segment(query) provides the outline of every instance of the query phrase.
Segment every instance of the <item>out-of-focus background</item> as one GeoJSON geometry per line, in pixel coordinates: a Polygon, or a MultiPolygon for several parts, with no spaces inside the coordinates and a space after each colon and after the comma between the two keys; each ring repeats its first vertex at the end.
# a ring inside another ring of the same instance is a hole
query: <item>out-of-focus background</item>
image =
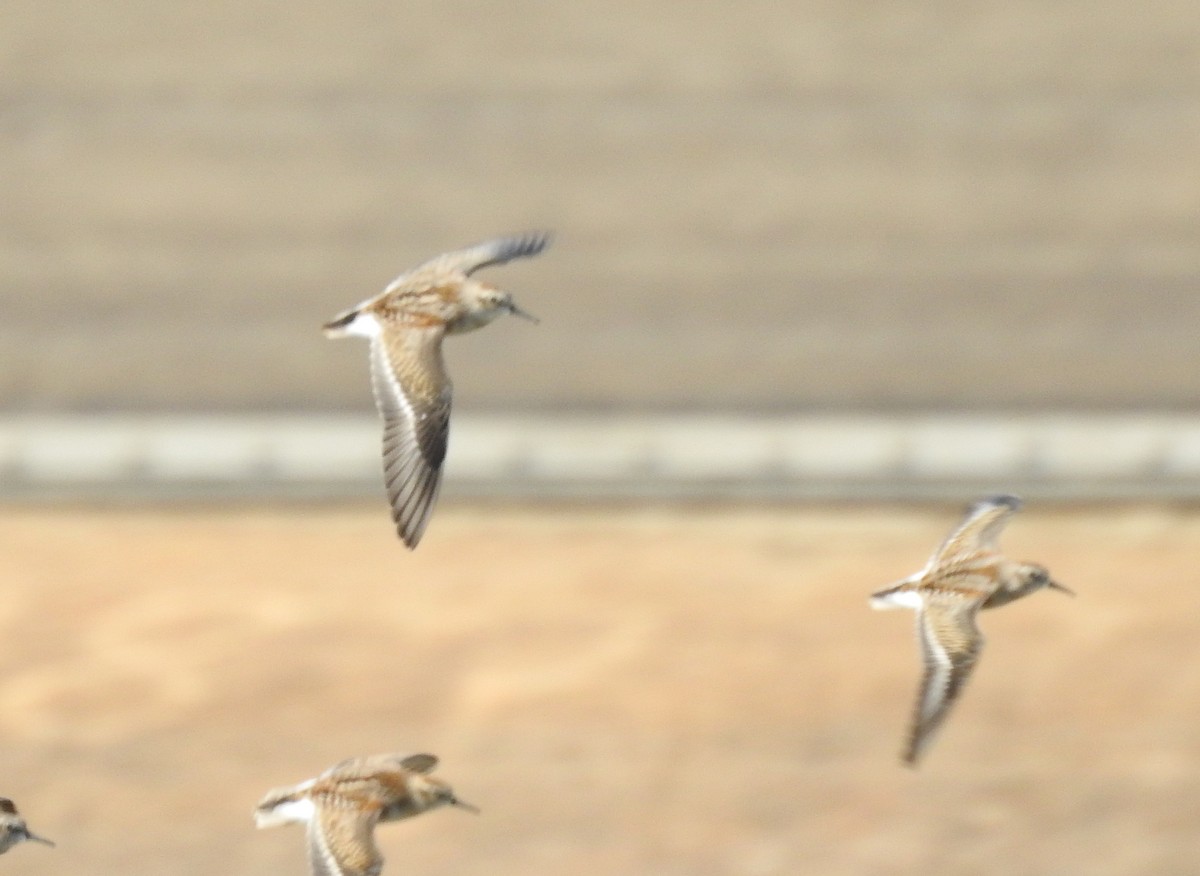
{"type": "Polygon", "coordinates": [[[292,4],[213,2],[185,9],[157,4],[9,4],[3,38],[2,285],[5,305],[0,382],[5,408],[40,411],[359,411],[366,399],[361,349],[324,342],[317,326],[426,256],[498,233],[549,226],[559,240],[542,258],[493,271],[544,324],[504,324],[453,345],[459,404],[464,411],[691,410],[775,411],[946,408],[1190,409],[1200,389],[1195,348],[1200,115],[1196,17],[1189,3],[1162,3],[1141,11],[1116,2],[961,4],[706,4],[292,4]]]}
{"type": "Polygon", "coordinates": [[[433,749],[480,820],[445,812],[381,831],[390,872],[871,873],[1189,873],[1200,854],[1189,817],[1200,797],[1199,676],[1189,668],[1198,519],[1190,502],[1200,493],[1200,371],[1195,365],[1200,309],[1200,19],[1187,3],[828,4],[444,3],[14,3],[0,31],[0,473],[4,653],[0,657],[0,786],[60,848],[17,847],[1,863],[28,873],[304,873],[300,831],[254,832],[248,813],[259,794],[355,753],[433,749]],[[379,492],[377,436],[361,342],[326,342],[318,326],[421,259],[486,237],[534,228],[557,233],[544,255],[488,271],[541,325],[505,320],[446,345],[457,405],[443,502],[415,555],[394,541],[379,492]],[[983,489],[1015,490],[1034,502],[1005,539],[1081,593],[1073,603],[1041,596],[985,619],[994,639],[958,712],[919,773],[902,772],[893,759],[918,673],[907,618],[866,614],[865,593],[916,568],[970,498],[983,489]]]}

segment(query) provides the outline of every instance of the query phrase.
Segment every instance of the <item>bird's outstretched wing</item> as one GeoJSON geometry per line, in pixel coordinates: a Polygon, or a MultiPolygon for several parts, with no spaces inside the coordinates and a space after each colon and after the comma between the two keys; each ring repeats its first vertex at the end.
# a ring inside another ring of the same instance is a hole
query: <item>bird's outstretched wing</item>
{"type": "Polygon", "coordinates": [[[927,570],[943,566],[950,566],[967,559],[979,553],[995,550],[998,536],[1010,518],[1021,506],[1020,500],[1013,496],[999,495],[981,499],[970,507],[961,523],[950,533],[930,558],[927,570]]]}
{"type": "Polygon", "coordinates": [[[409,754],[389,753],[349,758],[342,761],[325,771],[323,776],[372,775],[382,766],[396,767],[424,774],[431,773],[439,761],[436,756],[426,753],[409,754]]]}
{"type": "Polygon", "coordinates": [[[545,232],[531,232],[525,234],[495,238],[440,255],[415,268],[412,273],[416,274],[432,268],[441,271],[458,271],[468,275],[483,268],[508,262],[516,258],[531,257],[540,253],[548,246],[551,240],[550,234],[545,232]]]}
{"type": "Polygon", "coordinates": [[[905,762],[914,766],[922,752],[944,720],[975,665],[984,641],[974,620],[983,597],[966,600],[956,596],[944,598],[929,595],[917,615],[917,629],[924,669],[910,730],[903,756],[905,762]]]}
{"type": "Polygon", "coordinates": [[[435,768],[438,762],[438,758],[430,754],[423,753],[399,757],[398,760],[399,764],[405,769],[422,774],[428,774],[435,768]]]}
{"type": "Polygon", "coordinates": [[[448,438],[452,388],[443,363],[441,347],[444,330],[439,326],[403,327],[384,332],[371,340],[370,355],[372,383],[377,406],[383,421],[383,463],[385,486],[398,534],[409,548],[416,547],[426,527],[438,493],[448,438]]]}
{"type": "Polygon", "coordinates": [[[310,820],[308,829],[309,857],[313,876],[380,876],[384,861],[374,841],[374,830],[378,817],[378,809],[339,808],[326,806],[319,809],[315,817],[310,820]]]}

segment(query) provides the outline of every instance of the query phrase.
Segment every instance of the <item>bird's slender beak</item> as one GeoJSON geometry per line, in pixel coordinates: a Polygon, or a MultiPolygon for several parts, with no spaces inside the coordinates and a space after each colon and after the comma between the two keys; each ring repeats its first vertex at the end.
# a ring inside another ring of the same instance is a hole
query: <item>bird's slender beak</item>
{"type": "Polygon", "coordinates": [[[541,323],[539,319],[526,311],[523,310],[514,304],[510,303],[508,307],[509,312],[513,315],[535,324],[541,323]]]}
{"type": "Polygon", "coordinates": [[[1075,592],[1064,586],[1052,580],[1048,580],[1046,586],[1049,588],[1057,590],[1073,597],[1076,596],[1075,592]]]}
{"type": "Polygon", "coordinates": [[[53,848],[57,844],[50,840],[32,833],[26,829],[25,833],[25,837],[27,840],[41,843],[53,848]]]}
{"type": "Polygon", "coordinates": [[[451,800],[451,805],[476,815],[480,814],[480,809],[454,796],[451,800]]]}

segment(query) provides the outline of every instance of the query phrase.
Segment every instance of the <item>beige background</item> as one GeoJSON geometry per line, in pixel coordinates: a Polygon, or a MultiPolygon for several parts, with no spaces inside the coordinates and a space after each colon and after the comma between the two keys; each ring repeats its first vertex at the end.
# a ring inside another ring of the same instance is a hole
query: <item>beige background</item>
{"type": "Polygon", "coordinates": [[[0,870],[20,874],[294,876],[305,872],[302,829],[254,830],[250,812],[261,794],[356,753],[428,750],[443,756],[442,772],[483,815],[442,811],[379,830],[390,874],[830,874],[1065,874],[1162,876],[1194,872],[1200,851],[1194,817],[1200,793],[1200,676],[1196,669],[1195,559],[1200,541],[1200,516],[1155,508],[1027,511],[1004,537],[1012,556],[1043,561],[1078,597],[1043,592],[981,618],[989,645],[961,702],[918,772],[902,768],[896,757],[919,675],[909,612],[870,612],[867,593],[920,567],[959,509],[806,511],[528,510],[444,506],[417,554],[402,551],[377,508],[99,513],[6,511],[0,520],[0,640],[0,747],[4,755],[3,792],[19,800],[34,828],[59,841],[58,850],[22,845],[0,859],[0,870]]]}
{"type": "MultiPolygon", "coordinates": [[[[421,258],[495,233],[550,226],[559,238],[542,258],[492,272],[543,324],[505,322],[451,345],[459,412],[713,410],[795,413],[822,410],[1192,408],[1198,395],[1200,22],[1193,3],[739,3],[508,3],[10,2],[0,37],[0,412],[371,412],[362,347],[324,342],[316,327],[421,258]]],[[[59,848],[16,847],[0,867],[20,874],[303,874],[301,831],[254,832],[249,812],[261,793],[354,754],[429,749],[481,818],[446,811],[380,831],[391,874],[1015,874],[1177,875],[1196,871],[1200,752],[1194,596],[1200,517],[1162,507],[1029,510],[1006,537],[1015,555],[1044,561],[1080,598],[1039,595],[984,618],[989,648],[957,711],[920,772],[895,761],[918,675],[910,616],[870,613],[866,594],[919,566],[959,508],[811,510],[441,507],[418,554],[402,551],[376,499],[361,508],[126,510],[6,508],[0,516],[0,787],[59,848]]]]}
{"type": "Polygon", "coordinates": [[[1191,408],[1200,390],[1195,364],[1200,203],[1200,21],[1191,2],[837,3],[660,3],[616,2],[279,3],[220,0],[203,4],[12,2],[6,3],[0,53],[0,404],[7,411],[364,409],[369,403],[362,349],[325,343],[316,327],[417,260],[495,233],[545,226],[558,230],[557,245],[539,260],[493,272],[543,324],[506,323],[452,344],[460,410],[654,409],[1191,408]]]}

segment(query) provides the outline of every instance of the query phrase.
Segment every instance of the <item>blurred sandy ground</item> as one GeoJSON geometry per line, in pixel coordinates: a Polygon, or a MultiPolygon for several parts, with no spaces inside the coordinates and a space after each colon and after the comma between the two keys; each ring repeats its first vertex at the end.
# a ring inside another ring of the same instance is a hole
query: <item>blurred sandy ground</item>
{"type": "Polygon", "coordinates": [[[903,769],[895,759],[919,672],[908,613],[871,613],[864,598],[873,589],[920,566],[959,508],[715,509],[504,509],[450,504],[440,510],[420,551],[409,555],[392,539],[383,509],[373,505],[341,509],[58,510],[7,508],[0,526],[2,793],[16,798],[34,828],[59,841],[58,850],[18,846],[1,864],[21,874],[306,874],[301,829],[255,832],[250,809],[268,787],[304,779],[345,756],[393,750],[439,753],[444,774],[484,815],[442,812],[379,830],[390,873],[467,874],[965,874],[998,873],[1176,874],[1194,872],[1199,846],[1194,816],[1200,796],[1200,741],[1195,558],[1200,547],[1200,513],[1151,507],[1028,510],[1005,536],[1012,555],[1045,562],[1079,597],[1040,594],[983,619],[989,648],[960,706],[920,771],[903,769]]]}

